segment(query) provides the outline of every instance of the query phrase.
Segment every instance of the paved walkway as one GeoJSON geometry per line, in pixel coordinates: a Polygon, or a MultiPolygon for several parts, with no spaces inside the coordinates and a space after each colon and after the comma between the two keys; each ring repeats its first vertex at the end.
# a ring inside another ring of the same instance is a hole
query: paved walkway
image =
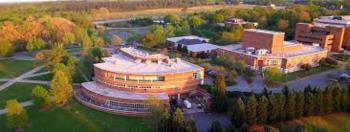
{"type": "MultiPolygon", "coordinates": [[[[30,106],[33,105],[33,104],[32,100],[29,100],[27,101],[19,103],[24,107],[30,106]]],[[[7,113],[6,109],[1,109],[0,111],[0,115],[6,114],[7,113]]]]}
{"type": "Polygon", "coordinates": [[[8,80],[7,82],[0,86],[0,91],[4,90],[5,89],[15,83],[25,78],[27,78],[31,76],[33,74],[39,71],[46,66],[43,66],[45,65],[41,66],[40,66],[33,69],[23,74],[16,78],[8,80]]]}

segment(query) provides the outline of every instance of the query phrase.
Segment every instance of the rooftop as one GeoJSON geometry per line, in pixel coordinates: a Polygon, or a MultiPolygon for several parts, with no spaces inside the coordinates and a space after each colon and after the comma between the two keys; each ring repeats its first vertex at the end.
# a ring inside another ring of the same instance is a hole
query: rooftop
{"type": "MultiPolygon", "coordinates": [[[[94,64],[95,67],[106,70],[112,72],[124,73],[131,74],[142,74],[146,75],[161,74],[172,73],[185,72],[197,70],[201,69],[201,67],[196,65],[180,59],[181,58],[171,59],[166,59],[162,61],[144,63],[121,52],[120,52],[110,56],[112,57],[107,57],[103,58],[104,62],[100,63],[94,64]]],[[[166,55],[161,55],[164,56],[166,55]]]]}
{"type": "Polygon", "coordinates": [[[205,40],[195,39],[182,39],[176,42],[179,44],[186,45],[192,45],[206,43],[206,41],[205,40]]]}
{"type": "Polygon", "coordinates": [[[168,59],[169,57],[162,54],[151,54],[148,52],[141,50],[131,47],[127,47],[123,48],[120,48],[121,51],[135,58],[144,59],[168,59]]]}
{"type": "Polygon", "coordinates": [[[314,20],[315,22],[319,24],[319,23],[328,24],[332,24],[337,25],[346,26],[350,25],[350,16],[348,15],[344,16],[322,16],[319,18],[314,20]]]}
{"type": "Polygon", "coordinates": [[[207,51],[211,51],[216,49],[220,47],[219,46],[212,44],[208,43],[205,43],[201,44],[191,45],[187,46],[187,49],[192,52],[198,52],[207,51]]]}
{"type": "Polygon", "coordinates": [[[169,98],[168,94],[164,93],[138,93],[123,91],[115,89],[107,88],[92,81],[90,82],[85,82],[81,84],[83,87],[92,92],[100,95],[109,97],[114,98],[126,99],[131,100],[147,100],[149,96],[155,96],[162,100],[168,100],[169,98]]]}
{"type": "Polygon", "coordinates": [[[255,32],[259,33],[272,34],[284,34],[284,32],[280,32],[268,30],[258,29],[247,29],[244,31],[255,32]]]}
{"type": "Polygon", "coordinates": [[[186,39],[191,40],[192,39],[196,39],[202,41],[209,42],[209,39],[205,38],[192,35],[188,36],[184,36],[176,37],[167,38],[167,41],[172,41],[170,42],[176,43],[181,40],[186,39]]]}
{"type": "MultiPolygon", "coordinates": [[[[246,48],[245,48],[240,44],[234,44],[236,45],[231,45],[219,47],[222,49],[229,51],[234,52],[251,56],[256,57],[265,56],[283,58],[294,57],[304,55],[320,52],[323,52],[327,50],[321,48],[321,47],[316,46],[312,46],[308,45],[300,44],[301,46],[301,48],[300,49],[296,51],[294,50],[289,51],[287,50],[283,51],[283,53],[273,54],[269,53],[261,55],[259,55],[252,53],[248,53],[246,48]]],[[[289,42],[285,42],[285,46],[294,45],[299,43],[289,42]]]]}

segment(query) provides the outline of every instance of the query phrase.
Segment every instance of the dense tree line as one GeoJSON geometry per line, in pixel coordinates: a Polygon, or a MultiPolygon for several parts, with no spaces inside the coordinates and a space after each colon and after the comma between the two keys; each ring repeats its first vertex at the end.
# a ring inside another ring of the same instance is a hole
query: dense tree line
{"type": "Polygon", "coordinates": [[[303,117],[328,114],[334,112],[350,112],[350,87],[342,88],[338,86],[328,86],[323,92],[321,89],[308,86],[303,92],[297,92],[289,91],[287,87],[283,88],[282,93],[269,93],[265,91],[262,94],[256,95],[253,94],[248,97],[244,98],[238,97],[235,102],[233,107],[234,109],[233,113],[231,120],[234,128],[241,128],[245,124],[251,125],[260,124],[268,124],[279,121],[284,121],[303,117]]]}

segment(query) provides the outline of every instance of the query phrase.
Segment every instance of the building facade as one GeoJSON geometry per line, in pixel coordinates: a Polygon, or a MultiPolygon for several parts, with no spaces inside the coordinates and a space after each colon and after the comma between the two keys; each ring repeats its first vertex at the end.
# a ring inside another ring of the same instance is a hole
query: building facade
{"type": "Polygon", "coordinates": [[[306,44],[317,44],[321,46],[323,48],[333,52],[337,52],[341,51],[345,49],[349,50],[350,42],[350,16],[324,16],[317,19],[315,19],[313,23],[299,23],[296,25],[295,38],[296,41],[306,44]]]}
{"type": "Polygon", "coordinates": [[[100,63],[94,64],[94,72],[95,74],[94,81],[82,83],[82,88],[81,88],[75,92],[75,96],[79,101],[88,106],[95,109],[116,114],[135,116],[143,116],[149,114],[150,110],[147,101],[152,96],[156,97],[162,101],[165,106],[169,106],[169,99],[174,96],[187,95],[196,92],[199,84],[203,83],[204,74],[204,70],[203,68],[180,59],[171,59],[167,56],[160,54],[153,54],[133,48],[127,47],[129,48],[120,48],[119,52],[111,57],[103,58],[104,62],[100,63]]]}
{"type": "Polygon", "coordinates": [[[296,42],[284,41],[284,32],[276,32],[264,30],[254,29],[249,29],[244,31],[242,42],[241,44],[225,46],[218,49],[217,50],[218,55],[223,55],[231,57],[236,59],[245,61],[249,65],[251,69],[258,70],[263,70],[268,67],[276,67],[281,69],[285,73],[293,72],[300,70],[301,65],[305,64],[309,64],[312,66],[317,66],[319,61],[320,60],[327,57],[327,50],[323,49],[318,46],[306,45],[296,42]]]}

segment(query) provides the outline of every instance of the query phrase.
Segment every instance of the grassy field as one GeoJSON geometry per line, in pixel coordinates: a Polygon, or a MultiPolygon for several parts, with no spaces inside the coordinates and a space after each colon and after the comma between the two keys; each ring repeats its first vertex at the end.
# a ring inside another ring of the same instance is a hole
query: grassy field
{"type": "MultiPolygon", "coordinates": [[[[53,74],[51,73],[49,74],[38,76],[34,76],[36,77],[29,78],[29,80],[36,80],[47,81],[51,81],[53,77],[53,74]]],[[[81,74],[78,74],[73,77],[73,82],[75,83],[79,83],[86,82],[82,76],[81,74]]]]}
{"type": "MultiPolygon", "coordinates": [[[[23,131],[28,132],[83,132],[113,132],[111,131],[120,132],[146,132],[153,131],[149,128],[145,126],[143,118],[128,117],[108,114],[90,109],[72,100],[69,104],[62,108],[58,108],[50,110],[43,112],[39,112],[33,107],[28,107],[27,111],[29,119],[30,125],[23,131]]],[[[6,127],[6,123],[5,116],[0,116],[0,130],[3,132],[9,132],[10,130],[6,127]]]]}
{"type": "MultiPolygon", "coordinates": [[[[5,106],[6,101],[12,99],[16,99],[20,102],[29,100],[33,97],[31,97],[31,92],[34,87],[38,85],[36,84],[20,83],[16,83],[12,85],[4,90],[0,92],[0,109],[4,108],[5,106]]],[[[45,85],[41,85],[43,86],[47,88],[49,87],[45,85]]]]}
{"type": "MultiPolygon", "coordinates": [[[[118,12],[111,12],[107,18],[105,19],[117,19],[124,18],[143,17],[162,16],[163,16],[170,13],[180,14],[183,13],[182,8],[165,8],[167,9],[161,8],[163,9],[154,9],[138,10],[134,11],[118,12]]],[[[191,7],[187,9],[186,13],[190,14],[193,13],[203,12],[208,11],[212,11],[219,10],[225,8],[238,8],[236,9],[245,8],[252,8],[255,6],[247,5],[210,5],[206,6],[203,6],[191,7]]],[[[102,18],[99,16],[95,17],[98,18],[102,18]]]]}
{"type": "Polygon", "coordinates": [[[17,60],[8,59],[4,60],[0,60],[0,78],[14,78],[25,72],[30,70],[39,65],[40,64],[35,61],[31,61],[17,60]]]}
{"type": "Polygon", "coordinates": [[[287,132],[292,132],[297,131],[301,129],[308,132],[308,131],[325,132],[349,132],[350,130],[350,113],[338,113],[336,114],[332,114],[324,116],[317,116],[309,117],[297,120],[289,121],[290,122],[279,123],[272,126],[279,128],[281,132],[282,131],[287,132]]]}

